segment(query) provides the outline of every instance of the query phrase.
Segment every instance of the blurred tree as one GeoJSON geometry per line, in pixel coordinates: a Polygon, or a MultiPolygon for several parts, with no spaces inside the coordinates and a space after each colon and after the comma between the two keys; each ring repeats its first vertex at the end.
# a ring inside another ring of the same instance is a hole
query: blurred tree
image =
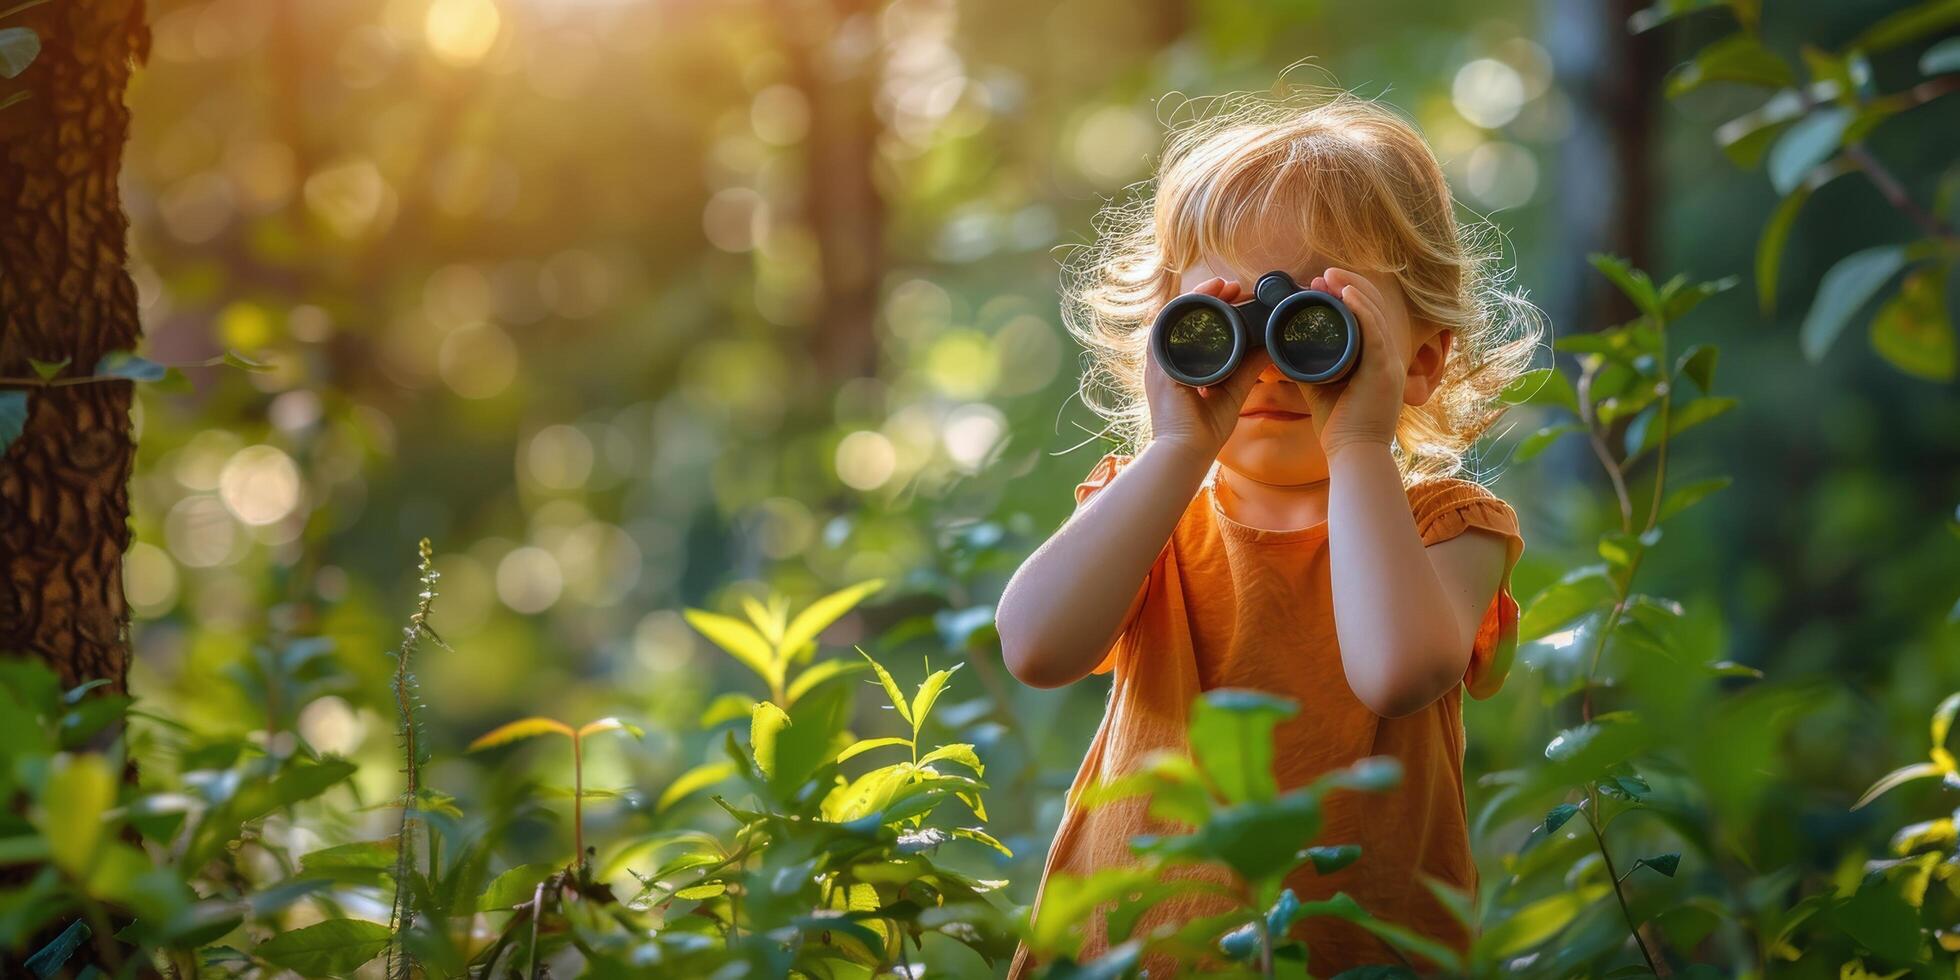
{"type": "Polygon", "coordinates": [[[809,105],[809,131],[803,150],[802,208],[819,247],[821,288],[813,352],[827,377],[838,380],[877,374],[878,350],[875,328],[885,250],[883,229],[888,209],[872,173],[880,141],[879,118],[874,108],[879,76],[872,22],[878,4],[869,0],[846,0],[817,4],[778,1],[773,20],[780,31],[790,80],[809,105]]]}
{"type": "Polygon", "coordinates": [[[132,385],[121,380],[88,380],[104,356],[134,347],[140,333],[136,289],[125,267],[127,221],[120,204],[117,180],[130,120],[123,98],[134,64],[147,55],[148,35],[141,0],[80,0],[20,10],[19,25],[39,36],[40,56],[19,81],[26,96],[0,114],[0,198],[9,206],[0,224],[0,372],[19,388],[35,379],[22,430],[0,458],[0,554],[4,554],[4,584],[0,586],[0,650],[27,652],[51,663],[65,686],[105,677],[113,691],[125,690],[129,656],[121,560],[130,540],[127,486],[135,457],[130,415],[132,385]]]}
{"type": "Polygon", "coordinates": [[[1644,0],[1616,0],[1612,3],[1574,4],[1553,1],[1544,5],[1545,40],[1561,85],[1573,103],[1573,133],[1559,148],[1559,208],[1553,224],[1555,272],[1546,278],[1552,291],[1547,309],[1554,323],[1596,329],[1626,320],[1636,312],[1623,295],[1587,271],[1585,256],[1595,252],[1619,253],[1639,267],[1652,262],[1653,156],[1657,96],[1661,67],[1655,39],[1650,35],[1631,35],[1627,30],[1628,17],[1645,6],[1644,0]]]}

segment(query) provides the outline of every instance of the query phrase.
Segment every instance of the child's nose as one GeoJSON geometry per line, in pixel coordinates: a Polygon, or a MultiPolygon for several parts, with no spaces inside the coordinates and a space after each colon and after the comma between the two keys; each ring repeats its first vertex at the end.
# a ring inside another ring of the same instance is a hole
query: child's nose
{"type": "Polygon", "coordinates": [[[1275,365],[1268,360],[1263,367],[1258,376],[1257,381],[1267,383],[1276,383],[1288,380],[1287,376],[1280,372],[1275,365]]]}

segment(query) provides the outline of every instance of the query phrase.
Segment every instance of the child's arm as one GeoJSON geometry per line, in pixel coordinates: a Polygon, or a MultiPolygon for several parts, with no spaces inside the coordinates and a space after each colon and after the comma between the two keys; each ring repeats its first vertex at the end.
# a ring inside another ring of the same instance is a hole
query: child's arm
{"type": "Polygon", "coordinates": [[[1386,444],[1358,442],[1343,445],[1330,458],[1329,547],[1336,628],[1346,677],[1355,695],[1375,713],[1392,718],[1422,709],[1463,681],[1478,628],[1499,588],[1507,555],[1507,542],[1491,532],[1468,533],[1425,547],[1413,520],[1398,469],[1386,444]]]}
{"type": "Polygon", "coordinates": [[[1212,463],[1213,457],[1179,442],[1155,440],[1018,568],[1003,592],[995,617],[1005,663],[1014,677],[1034,687],[1059,687],[1088,675],[1098,664],[1142,603],[1145,579],[1212,463]]]}
{"type": "MultiPolygon", "coordinates": [[[[1145,388],[1152,424],[1152,440],[1146,448],[1023,563],[1006,586],[996,611],[996,625],[1008,671],[1031,687],[1059,687],[1091,674],[1142,604],[1145,579],[1238,420],[1238,413],[1269,358],[1262,349],[1247,357],[1231,377],[1216,385],[1196,389],[1172,382],[1152,358],[1146,358],[1145,388]]],[[[1216,276],[1193,289],[1235,303],[1242,299],[1240,285],[1216,276]]]]}

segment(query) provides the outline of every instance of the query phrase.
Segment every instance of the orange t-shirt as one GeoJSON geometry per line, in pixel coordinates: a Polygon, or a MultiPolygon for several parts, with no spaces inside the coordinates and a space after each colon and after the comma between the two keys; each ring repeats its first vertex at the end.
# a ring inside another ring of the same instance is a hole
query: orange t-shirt
{"type": "MultiPolygon", "coordinates": [[[[1223,687],[1255,688],[1293,699],[1301,709],[1275,729],[1274,773],[1283,792],[1368,756],[1393,755],[1404,767],[1401,785],[1389,793],[1332,792],[1323,802],[1323,828],[1313,845],[1360,844],[1360,860],[1331,875],[1318,875],[1308,863],[1285,882],[1305,902],[1344,891],[1375,915],[1462,949],[1470,938],[1420,881],[1422,873],[1475,894],[1477,874],[1470,852],[1463,789],[1464,734],[1459,688],[1404,718],[1381,718],[1357,699],[1347,684],[1335,629],[1326,523],[1279,532],[1242,525],[1221,512],[1208,478],[1181,518],[1145,581],[1145,601],[1096,672],[1115,671],[1106,711],[1071,788],[1042,877],[1080,875],[1135,860],[1126,843],[1133,835],[1185,832],[1188,828],[1151,819],[1141,796],[1086,810],[1078,803],[1085,786],[1133,771],[1155,749],[1184,747],[1190,704],[1201,691],[1223,687]]],[[[1476,482],[1446,478],[1425,481],[1407,489],[1413,521],[1425,546],[1445,541],[1473,527],[1503,535],[1509,546],[1502,583],[1477,633],[1464,683],[1474,697],[1487,698],[1500,687],[1515,651],[1518,607],[1510,592],[1510,572],[1524,547],[1513,508],[1476,482]]],[[[1399,962],[1384,943],[1343,919],[1319,917],[1298,921],[1290,933],[1308,944],[1310,971],[1326,977],[1358,964],[1399,962]]],[[[1133,936],[1154,927],[1224,910],[1213,897],[1200,896],[1167,901],[1144,915],[1133,936]]],[[[1077,508],[1110,482],[1130,457],[1110,453],[1076,488],[1077,508]]],[[[1103,909],[1087,927],[1084,961],[1106,951],[1103,909]]],[[[1016,952],[1010,978],[1032,974],[1026,947],[1016,952]]],[[[1153,977],[1172,975],[1175,966],[1148,956],[1143,963],[1153,977]]],[[[1196,873],[1225,881],[1230,872],[1207,867],[1196,873]]]]}

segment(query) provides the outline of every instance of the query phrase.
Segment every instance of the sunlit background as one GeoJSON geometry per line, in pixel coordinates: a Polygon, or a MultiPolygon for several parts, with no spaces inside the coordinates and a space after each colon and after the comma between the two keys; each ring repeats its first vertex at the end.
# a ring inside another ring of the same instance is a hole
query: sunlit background
{"type": "MultiPolygon", "coordinates": [[[[415,541],[432,538],[442,579],[433,624],[455,650],[426,655],[420,670],[440,751],[517,714],[635,718],[648,737],[594,747],[586,782],[652,793],[713,750],[696,723],[703,705],[745,677],[681,620],[683,606],[732,610],[735,596],[774,588],[801,600],[871,577],[888,589],[824,636],[828,648],[863,642],[908,679],[924,655],[980,650],[955,682],[948,718],[981,743],[1022,901],[1104,697],[1101,678],[1060,693],[1018,689],[985,642],[991,604],[1015,563],[1067,515],[1072,485],[1105,449],[1074,393],[1079,360],[1057,314],[1057,271],[1099,207],[1146,179],[1167,124],[1205,95],[1270,88],[1280,73],[1382,96],[1420,123],[1466,211],[1500,226],[1520,285],[1549,311],[1561,336],[1628,316],[1582,261],[1588,249],[1628,253],[1663,277],[1744,273],[1773,192],[1720,157],[1708,131],[1748,102],[1720,91],[1670,104],[1657,91],[1668,53],[1719,29],[1692,26],[1631,41],[1618,16],[1585,4],[897,0],[769,3],[692,0],[152,0],[153,53],[136,80],[125,186],[149,357],[179,364],[232,348],[264,355],[275,371],[192,370],[195,392],[143,394],[127,585],[136,620],[135,690],[199,725],[248,729],[263,722],[221,677],[257,644],[324,631],[351,680],[298,719],[316,747],[361,755],[369,793],[390,793],[389,650],[414,599],[415,541]],[[1614,74],[1643,49],[1652,93],[1629,97],[1614,74]]],[[[1724,613],[1734,660],[1852,678],[1851,695],[1815,730],[1817,780],[1862,788],[1869,767],[1832,771],[1859,746],[1923,724],[1921,705],[1960,679],[1953,632],[1938,625],[1952,596],[1920,586],[1960,567],[1933,529],[1959,497],[1960,415],[1949,387],[1895,379],[1863,349],[1818,366],[1798,358],[1790,327],[1734,294],[1713,302],[1684,329],[1725,345],[1724,383],[1746,406],[1671,466],[1736,474],[1737,486],[1685,526],[1703,537],[1658,559],[1656,587],[1724,613]]],[[[1598,485],[1577,445],[1510,469],[1505,460],[1536,411],[1523,408],[1474,463],[1526,519],[1520,597],[1557,575],[1598,530],[1598,485]]],[[[1785,270],[1793,306],[1843,243],[1888,233],[1864,189],[1841,187],[1812,207],[1837,227],[1785,270]]],[[[1536,723],[1528,665],[1505,696],[1472,710],[1473,772],[1536,723]]],[[[1782,29],[1826,35],[1870,16],[1814,1],[1782,29]]],[[[643,800],[594,807],[596,823],[643,800]]]]}

